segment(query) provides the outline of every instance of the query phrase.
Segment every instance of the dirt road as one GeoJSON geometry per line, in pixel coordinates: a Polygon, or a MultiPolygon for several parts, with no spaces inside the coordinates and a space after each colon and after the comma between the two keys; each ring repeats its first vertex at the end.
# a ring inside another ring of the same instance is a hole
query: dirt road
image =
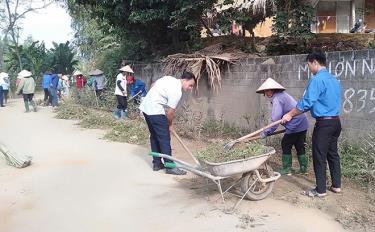
{"type": "Polygon", "coordinates": [[[51,108],[42,108],[36,113],[23,113],[21,99],[10,101],[7,107],[0,109],[0,140],[17,153],[33,155],[33,165],[24,169],[18,169],[5,165],[4,160],[0,160],[0,232],[88,232],[101,231],[105,232],[120,231],[244,231],[343,231],[342,227],[332,218],[315,209],[299,208],[285,202],[271,199],[256,202],[244,201],[235,214],[227,214],[223,212],[224,206],[218,201],[212,200],[217,196],[211,196],[209,201],[202,195],[184,185],[184,181],[191,180],[192,176],[177,177],[166,175],[162,172],[153,172],[150,167],[151,158],[147,156],[148,148],[128,144],[109,142],[100,139],[104,131],[81,129],[71,121],[55,119],[51,108]]]}

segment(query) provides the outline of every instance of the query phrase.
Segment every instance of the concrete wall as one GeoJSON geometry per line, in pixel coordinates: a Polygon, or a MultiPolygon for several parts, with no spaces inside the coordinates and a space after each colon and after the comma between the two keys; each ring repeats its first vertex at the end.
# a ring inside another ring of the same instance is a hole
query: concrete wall
{"type": "MultiPolygon", "coordinates": [[[[198,92],[187,95],[184,99],[194,110],[209,118],[222,119],[241,127],[255,129],[267,123],[271,107],[269,101],[261,95],[255,93],[256,89],[269,77],[273,78],[287,88],[287,92],[298,100],[303,94],[304,90],[311,75],[305,61],[307,55],[293,55],[263,58],[252,58],[244,59],[223,69],[222,89],[217,93],[211,91],[205,77],[200,82],[198,92]],[[272,64],[261,64],[269,58],[275,63],[272,64]]],[[[361,134],[367,133],[374,128],[375,122],[375,50],[362,50],[357,51],[333,52],[327,53],[328,68],[332,74],[336,75],[343,85],[342,99],[342,113],[343,133],[355,139],[361,134]]],[[[136,76],[146,81],[148,85],[162,75],[160,64],[143,64],[135,68],[136,76]]],[[[315,121],[310,118],[311,125],[315,121]]]]}

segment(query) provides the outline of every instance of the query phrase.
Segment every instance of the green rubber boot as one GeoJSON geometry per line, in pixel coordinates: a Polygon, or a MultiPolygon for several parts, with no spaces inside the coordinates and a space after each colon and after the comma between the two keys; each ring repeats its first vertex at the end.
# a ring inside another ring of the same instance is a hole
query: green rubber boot
{"type": "Polygon", "coordinates": [[[30,101],[31,104],[33,108],[34,113],[35,112],[37,112],[37,107],[36,103],[32,100],[33,101],[30,101]]]}
{"type": "Polygon", "coordinates": [[[282,175],[291,175],[292,173],[292,168],[291,170],[292,164],[292,155],[290,154],[283,154],[282,157],[282,168],[277,171],[278,172],[282,175]]]}
{"type": "Polygon", "coordinates": [[[24,101],[25,110],[27,110],[24,112],[30,112],[29,105],[28,101],[24,101]]]}
{"type": "Polygon", "coordinates": [[[308,174],[307,170],[308,166],[308,156],[304,154],[298,156],[299,166],[300,164],[300,170],[295,173],[300,174],[304,175],[308,174]]]}

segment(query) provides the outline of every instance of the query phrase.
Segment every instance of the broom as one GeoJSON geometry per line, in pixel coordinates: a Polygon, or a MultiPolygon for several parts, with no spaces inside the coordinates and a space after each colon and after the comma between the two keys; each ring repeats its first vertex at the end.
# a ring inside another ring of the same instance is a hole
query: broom
{"type": "Polygon", "coordinates": [[[17,168],[23,168],[29,166],[31,163],[32,157],[30,156],[23,156],[17,155],[13,152],[10,151],[5,145],[0,142],[0,152],[3,154],[6,161],[8,165],[13,166],[17,168]]]}

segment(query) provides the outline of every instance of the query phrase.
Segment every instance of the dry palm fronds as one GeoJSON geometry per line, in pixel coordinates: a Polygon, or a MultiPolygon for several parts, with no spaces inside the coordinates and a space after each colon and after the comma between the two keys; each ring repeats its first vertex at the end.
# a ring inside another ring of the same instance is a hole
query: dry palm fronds
{"type": "Polygon", "coordinates": [[[224,64],[232,63],[240,58],[244,57],[244,53],[228,53],[218,54],[219,49],[217,46],[213,46],[198,53],[190,54],[178,54],[170,55],[162,61],[164,65],[163,70],[165,74],[172,75],[183,70],[191,71],[196,76],[197,82],[197,86],[203,76],[207,76],[210,86],[212,90],[217,92],[221,87],[221,80],[222,80],[220,67],[224,64]],[[208,53],[212,53],[209,56],[208,53]]]}

